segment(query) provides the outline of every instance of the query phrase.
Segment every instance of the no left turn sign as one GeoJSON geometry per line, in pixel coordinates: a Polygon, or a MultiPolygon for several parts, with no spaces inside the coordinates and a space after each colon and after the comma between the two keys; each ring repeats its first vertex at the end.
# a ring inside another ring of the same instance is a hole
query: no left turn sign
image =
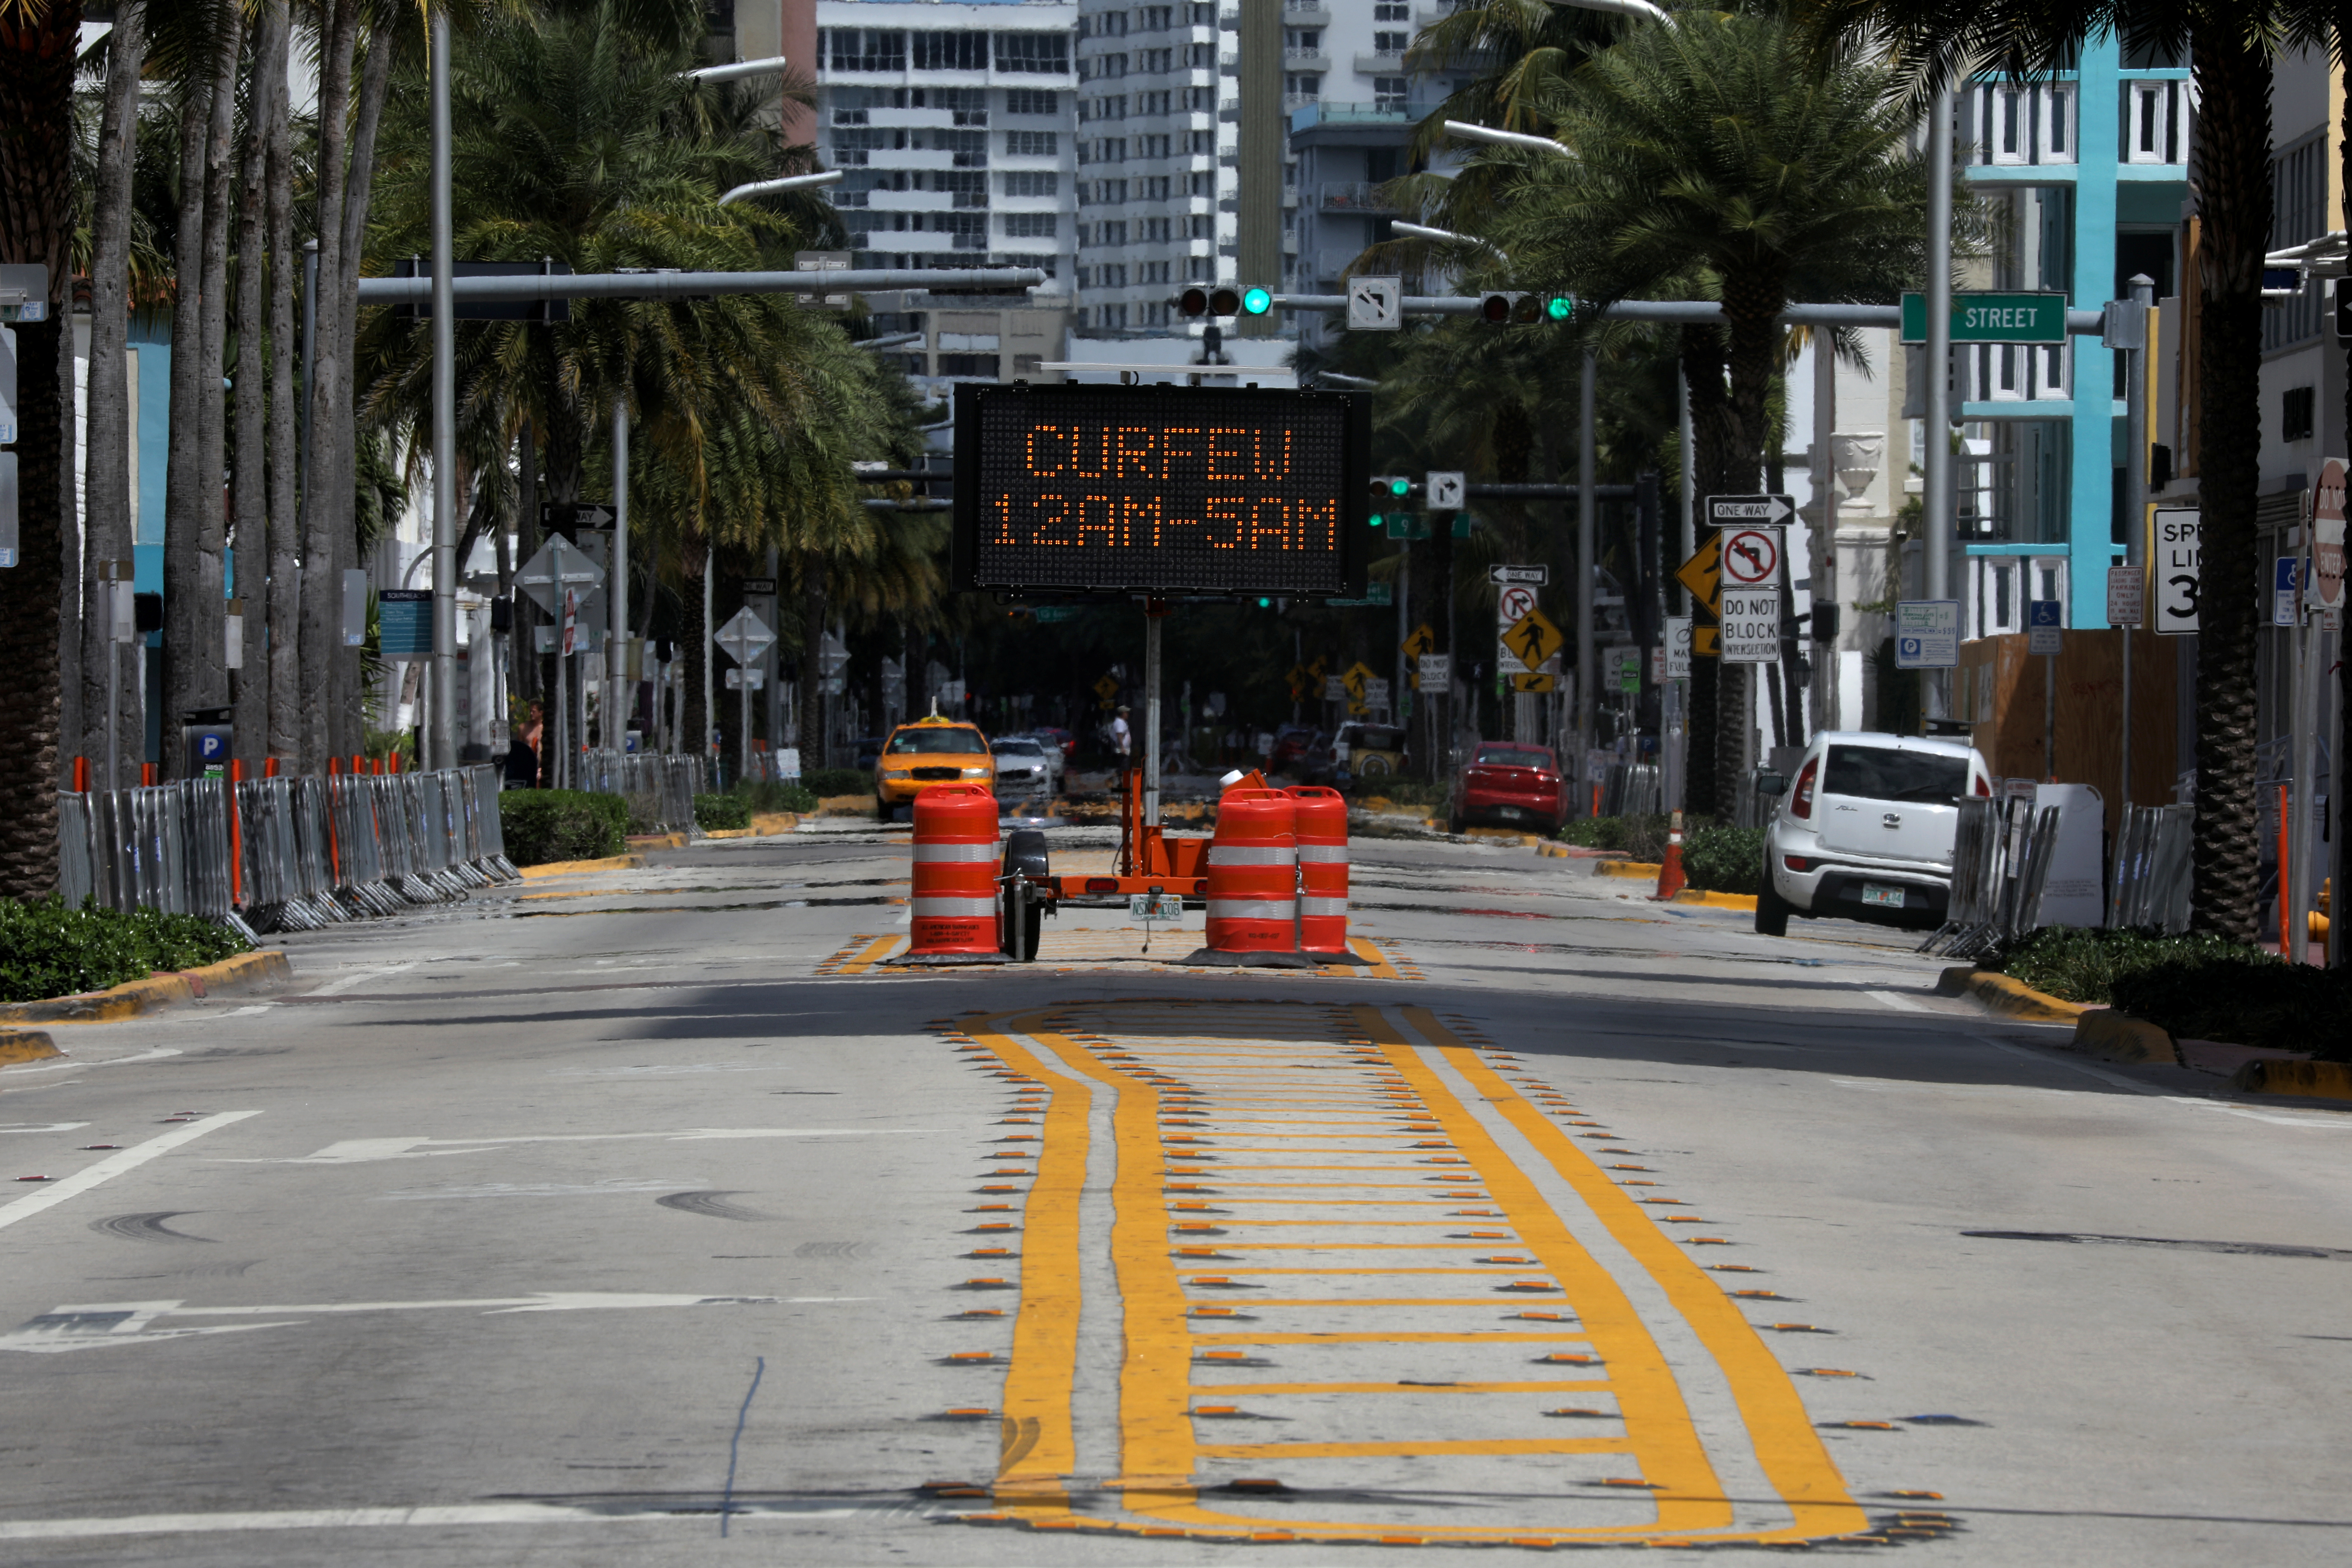
{"type": "Polygon", "coordinates": [[[1724,531],[1719,566],[1722,581],[1729,587],[1753,587],[1775,584],[1780,563],[1780,530],[1748,527],[1724,531]]]}

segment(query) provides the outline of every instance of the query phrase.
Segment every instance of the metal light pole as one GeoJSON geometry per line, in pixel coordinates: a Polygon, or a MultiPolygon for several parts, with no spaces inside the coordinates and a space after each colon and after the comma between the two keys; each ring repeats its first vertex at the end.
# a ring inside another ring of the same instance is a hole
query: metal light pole
{"type": "MultiPolygon", "coordinates": [[[[2126,349],[2127,447],[2125,494],[2126,540],[2125,567],[2137,571],[2140,567],[2147,482],[2148,417],[2147,378],[2149,315],[2154,304],[2154,282],[2143,273],[2129,279],[2128,302],[2135,319],[2126,341],[2137,345],[2126,349]]],[[[2118,627],[2121,635],[2121,751],[2119,762],[2119,798],[2126,811],[2132,805],[2133,684],[2133,641],[2136,626],[2118,627]]]]}
{"type": "MultiPolygon", "coordinates": [[[[1953,101],[1949,89],[1938,89],[1932,103],[1928,155],[1930,212],[1927,250],[1926,438],[1924,473],[1925,599],[1942,600],[1950,598],[1950,557],[1954,542],[1954,492],[1950,447],[1951,250],[1953,192],[1953,101]]],[[[1930,716],[1944,717],[1946,681],[1937,678],[1927,682],[1926,708],[1930,716]]]]}
{"type": "Polygon", "coordinates": [[[1577,719],[1577,765],[1580,770],[1594,743],[1595,645],[1593,620],[1596,512],[1596,356],[1589,351],[1583,355],[1580,410],[1579,523],[1575,602],[1578,623],[1577,668],[1574,691],[1577,719]]]}
{"type": "Polygon", "coordinates": [[[456,672],[456,438],[451,148],[450,33],[446,7],[435,7],[430,30],[430,111],[431,132],[430,204],[433,342],[433,604],[432,701],[427,768],[446,768],[456,765],[457,677],[456,672]]]}
{"type": "Polygon", "coordinates": [[[1160,823],[1161,786],[1161,731],[1162,625],[1166,613],[1165,601],[1145,600],[1146,626],[1145,663],[1143,818],[1146,827],[1156,826],[1160,823]]]}
{"type": "Polygon", "coordinates": [[[607,591],[610,617],[606,654],[607,692],[602,740],[608,749],[625,752],[628,713],[635,687],[628,671],[629,416],[625,390],[616,395],[612,423],[614,515],[614,542],[607,591]]]}

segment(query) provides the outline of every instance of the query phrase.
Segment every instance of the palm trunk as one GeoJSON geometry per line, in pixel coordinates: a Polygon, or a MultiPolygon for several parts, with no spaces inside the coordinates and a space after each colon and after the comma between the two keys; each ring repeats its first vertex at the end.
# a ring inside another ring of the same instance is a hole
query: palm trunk
{"type": "MultiPolygon", "coordinates": [[[[206,155],[219,58],[215,52],[188,62],[180,110],[179,200],[176,216],[165,514],[163,753],[163,776],[176,780],[185,773],[184,749],[173,742],[188,709],[215,705],[210,675],[218,666],[217,638],[205,641],[204,551],[206,510],[218,511],[216,465],[208,484],[202,469],[202,405],[218,400],[217,379],[206,389],[203,379],[206,155]]],[[[215,558],[209,574],[212,597],[220,594],[220,569],[215,558]]]]}
{"type": "MultiPolygon", "coordinates": [[[[821,556],[807,555],[802,559],[801,652],[798,742],[803,771],[825,766],[823,684],[824,679],[820,667],[824,628],[824,569],[821,556]]],[[[921,673],[911,666],[907,672],[909,714],[913,713],[915,694],[920,688],[921,673]]]]}
{"type": "Polygon", "coordinates": [[[2194,848],[2193,927],[2250,942],[2259,934],[2258,816],[2253,782],[2257,735],[2256,508],[2260,477],[2261,273],[2272,219],[2269,155],[2271,78],[2267,58],[2243,43],[2232,16],[2199,11],[2190,47],[2201,103],[2197,182],[2202,216],[2200,470],[2202,594],[2198,647],[2198,769],[2194,848]]]}
{"type": "Polygon", "coordinates": [[[302,755],[301,603],[299,426],[293,367],[297,333],[295,310],[303,272],[293,233],[293,159],[290,119],[284,84],[291,43],[288,0],[268,0],[262,15],[262,68],[272,75],[274,108],[268,125],[267,204],[269,306],[268,559],[268,753],[292,764],[302,755]]]}
{"type": "Polygon", "coordinates": [[[69,243],[74,230],[71,100],[81,8],[77,0],[56,0],[27,18],[14,11],[0,14],[0,262],[46,265],[49,280],[47,319],[16,325],[18,367],[19,555],[15,568],[0,572],[0,658],[5,658],[9,679],[0,685],[0,755],[11,763],[0,774],[0,896],[33,896],[55,889],[58,875],[56,773],[59,716],[58,609],[62,535],[73,521],[61,509],[60,472],[70,461],[72,431],[58,391],[70,289],[69,243]]]}
{"type": "MultiPolygon", "coordinates": [[[[111,37],[91,223],[91,309],[84,521],[85,554],[91,563],[131,560],[134,537],[129,481],[128,298],[131,209],[139,89],[146,51],[144,0],[127,0],[119,6],[111,37]]],[[[102,776],[110,725],[120,763],[139,761],[144,728],[131,721],[138,709],[136,658],[131,647],[111,641],[110,612],[94,598],[81,623],[82,745],[99,788],[119,787],[123,780],[102,776]],[[110,707],[110,660],[116,668],[119,702],[110,707]]],[[[83,575],[95,580],[94,564],[83,575]]]]}
{"type": "MultiPolygon", "coordinates": [[[[1685,805],[1694,816],[1706,820],[1730,809],[1740,752],[1738,725],[1746,721],[1745,683],[1717,657],[1693,659],[1685,763],[1685,805]]],[[[1734,439],[1730,405],[1724,384],[1725,349],[1720,331],[1711,327],[1683,328],[1678,356],[1689,393],[1693,448],[1689,456],[1696,498],[1727,491],[1734,439]]]]}
{"type": "Polygon", "coordinates": [[[703,674],[709,653],[709,627],[704,614],[703,584],[706,574],[716,569],[715,553],[707,543],[688,542],[682,552],[688,571],[681,586],[681,652],[685,665],[680,703],[679,749],[707,769],[711,718],[703,700],[703,674]]]}
{"type": "Polygon", "coordinates": [[[200,324],[202,351],[197,456],[199,534],[197,619],[204,658],[204,707],[224,708],[231,701],[226,658],[227,400],[223,395],[229,313],[228,259],[231,234],[229,206],[236,172],[231,157],[243,37],[243,5],[228,5],[210,105],[205,150],[206,179],[200,324]]]}
{"type": "Polygon", "coordinates": [[[346,667],[355,660],[341,646],[339,525],[348,534],[352,498],[349,472],[334,453],[338,435],[347,425],[351,397],[348,362],[341,356],[339,324],[347,302],[333,282],[340,278],[352,72],[361,0],[325,0],[320,29],[317,148],[317,289],[314,357],[305,395],[310,416],[301,513],[301,563],[299,659],[301,676],[299,754],[302,772],[320,773],[333,749],[328,713],[346,667]]]}
{"type": "Polygon", "coordinates": [[[284,13],[265,14],[253,50],[246,135],[240,158],[236,244],[235,404],[236,416],[233,482],[235,591],[243,606],[241,668],[233,678],[234,752],[257,778],[268,748],[268,670],[264,648],[268,570],[265,317],[268,263],[265,220],[270,126],[278,116],[274,90],[284,82],[282,63],[274,59],[270,27],[284,13]]]}

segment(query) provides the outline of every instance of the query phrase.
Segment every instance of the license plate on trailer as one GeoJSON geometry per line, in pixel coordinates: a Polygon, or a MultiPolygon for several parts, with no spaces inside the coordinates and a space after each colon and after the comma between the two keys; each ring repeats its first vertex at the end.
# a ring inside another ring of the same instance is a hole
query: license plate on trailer
{"type": "Polygon", "coordinates": [[[1895,908],[1904,908],[1906,901],[1906,891],[1903,888],[1864,883],[1862,900],[1865,905],[1895,908]]]}
{"type": "Polygon", "coordinates": [[[1130,895],[1129,914],[1131,919],[1141,921],[1174,921],[1181,919],[1183,911],[1181,897],[1174,895],[1130,895]]]}

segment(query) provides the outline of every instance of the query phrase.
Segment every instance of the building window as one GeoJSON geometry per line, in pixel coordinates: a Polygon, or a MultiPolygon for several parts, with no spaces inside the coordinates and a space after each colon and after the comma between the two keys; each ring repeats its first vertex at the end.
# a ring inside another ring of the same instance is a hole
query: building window
{"type": "Polygon", "coordinates": [[[963,31],[918,31],[913,34],[913,54],[916,69],[980,71],[987,69],[989,59],[988,36],[984,33],[963,31]]]}
{"type": "Polygon", "coordinates": [[[1187,112],[1214,112],[1216,108],[1215,90],[1213,87],[1188,87],[1184,91],[1184,106],[1187,112]]]}
{"type": "Polygon", "coordinates": [[[2280,439],[2288,442],[2310,440],[2315,433],[2315,388],[2312,386],[2286,388],[2283,394],[2280,439]]]}
{"type": "Polygon", "coordinates": [[[1004,96],[1004,113],[1029,116],[1054,116],[1058,114],[1059,95],[1055,90],[1009,89],[1004,96]]]}
{"type": "Polygon", "coordinates": [[[1165,73],[1174,68],[1175,51],[1171,48],[1161,47],[1140,51],[1136,57],[1136,65],[1139,71],[1146,74],[1165,73]]]}
{"type": "Polygon", "coordinates": [[[1171,239],[1171,220],[1165,216],[1141,219],[1137,223],[1137,237],[1140,243],[1165,243],[1171,239]]]}
{"type": "Polygon", "coordinates": [[[1150,32],[1169,30],[1173,26],[1174,7],[1171,5],[1149,5],[1140,8],[1139,13],[1139,31],[1150,32]]]}
{"type": "Polygon", "coordinates": [[[1102,138],[1095,143],[1093,162],[1102,163],[1125,162],[1127,155],[1127,141],[1123,138],[1102,138]]]}
{"type": "Polygon", "coordinates": [[[1129,59],[1125,54],[1111,54],[1098,57],[1089,62],[1092,76],[1098,79],[1120,79],[1127,74],[1129,59]]]}
{"type": "Polygon", "coordinates": [[[1079,37],[1108,37],[1127,36],[1129,18],[1124,11],[1111,11],[1079,18],[1079,37]]]}
{"type": "Polygon", "coordinates": [[[1163,89],[1137,95],[1136,101],[1136,111],[1139,116],[1167,115],[1171,110],[1171,93],[1163,89]]]}
{"type": "MultiPolygon", "coordinates": [[[[2327,145],[2324,134],[2310,137],[2272,159],[2273,206],[2270,248],[2276,250],[2317,237],[2327,231],[2326,179],[2327,145]]],[[[2317,336],[2323,329],[2321,288],[2314,281],[2276,308],[2263,311],[2263,346],[2266,352],[2317,336]]]]}
{"type": "Polygon", "coordinates": [[[1165,158],[1171,155],[1171,141],[1169,135],[1163,133],[1140,136],[1135,139],[1135,155],[1139,159],[1165,158]]]}
{"type": "Polygon", "coordinates": [[[1013,213],[1003,215],[1003,233],[1010,237],[1055,237],[1057,234],[1058,215],[1049,213],[1034,214],[1013,213]]]}
{"type": "Polygon", "coordinates": [[[1375,5],[1373,19],[1377,22],[1404,22],[1410,19],[1409,5],[1388,3],[1384,1],[1375,5]]]}
{"type": "Polygon", "coordinates": [[[1009,156],[1057,156],[1058,134],[1053,132],[1013,131],[1006,133],[1006,152],[1009,156]]]}
{"type": "MultiPolygon", "coordinates": [[[[1097,226],[1098,245],[1106,247],[1122,247],[1128,244],[1128,225],[1124,220],[1102,221],[1097,226]]],[[[1124,285],[1124,267],[1118,268],[1120,275],[1118,287],[1124,285]]]]}
{"type": "Polygon", "coordinates": [[[1406,110],[1411,80],[1404,77],[1375,77],[1374,81],[1374,101],[1376,110],[1384,112],[1401,112],[1406,110]]]}
{"type": "Polygon", "coordinates": [[[1321,79],[1319,73],[1294,73],[1286,74],[1286,94],[1294,99],[1309,101],[1318,100],[1321,79]]]}
{"type": "Polygon", "coordinates": [[[1219,68],[1216,45],[1205,43],[1195,43],[1190,47],[1189,68],[1202,70],[1219,68]]]}
{"type": "Polygon", "coordinates": [[[1187,281],[1213,281],[1214,278],[1214,258],[1207,256],[1197,256],[1187,258],[1187,281]]]}
{"type": "Polygon", "coordinates": [[[1286,50],[1298,50],[1311,52],[1318,52],[1320,48],[1320,28],[1286,28],[1285,32],[1285,46],[1286,50]]]}
{"type": "Polygon", "coordinates": [[[999,374],[1000,356],[988,354],[940,354],[939,358],[939,374],[943,376],[996,379],[999,374]]]}
{"type": "Polygon", "coordinates": [[[1003,192],[1006,196],[1049,197],[1058,195],[1058,174],[1049,172],[1007,172],[1001,176],[1003,192]]]}
{"type": "Polygon", "coordinates": [[[1373,35],[1374,53],[1384,55],[1402,55],[1409,46],[1410,37],[1408,33],[1398,31],[1376,31],[1373,35]]]}
{"type": "Polygon", "coordinates": [[[1129,309],[1125,304],[1107,304],[1097,307],[1097,323],[1100,328],[1114,331],[1124,330],[1128,327],[1129,309]]]}
{"type": "Polygon", "coordinates": [[[1068,39],[1060,33],[1002,32],[995,35],[995,67],[999,72],[1061,75],[1069,73],[1068,39]]]}
{"type": "Polygon", "coordinates": [[[1189,174],[1189,195],[1193,197],[1212,198],[1215,195],[1213,173],[1202,171],[1189,174]]]}
{"type": "Polygon", "coordinates": [[[1187,237],[1191,239],[1202,240],[1213,238],[1213,220],[1211,214],[1196,214],[1189,216],[1187,237]]]}
{"type": "Polygon", "coordinates": [[[905,32],[898,29],[833,28],[829,33],[831,69],[836,72],[902,72],[907,65],[905,32]]]}

